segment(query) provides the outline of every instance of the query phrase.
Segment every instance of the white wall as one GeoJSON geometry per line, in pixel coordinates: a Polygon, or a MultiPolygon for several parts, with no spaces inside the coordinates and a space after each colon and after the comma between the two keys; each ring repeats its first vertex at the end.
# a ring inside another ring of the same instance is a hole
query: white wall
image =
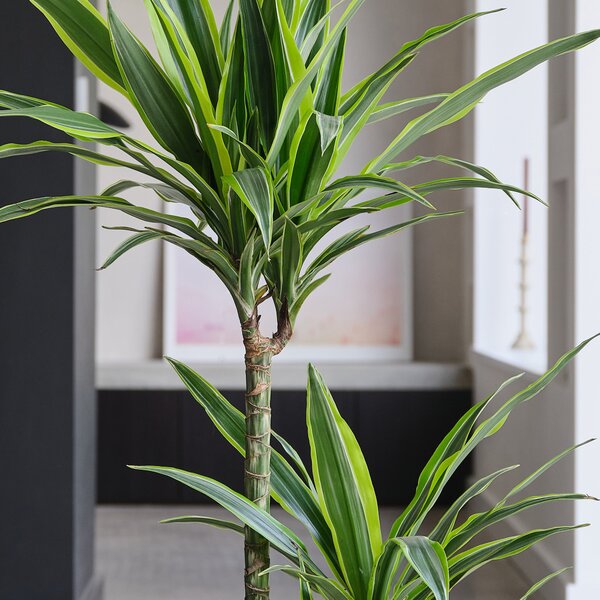
{"type": "MultiPolygon", "coordinates": [[[[575,68],[576,159],[575,186],[577,201],[575,220],[575,339],[584,339],[600,332],[600,282],[598,276],[598,259],[600,255],[600,237],[597,232],[600,221],[600,195],[596,181],[598,168],[598,139],[600,135],[600,116],[598,112],[600,97],[600,77],[597,72],[600,61],[600,46],[597,42],[577,57],[575,68]]],[[[591,523],[592,527],[579,530],[575,537],[575,558],[574,583],[568,590],[568,600],[600,597],[600,583],[597,571],[600,560],[599,528],[600,524],[600,502],[578,503],[575,512],[575,521],[579,523],[591,523]]],[[[600,388],[597,368],[600,363],[600,343],[596,339],[578,361],[575,371],[575,439],[580,440],[600,437],[600,388]]],[[[600,497],[600,446],[597,442],[577,456],[574,478],[576,489],[600,497]]],[[[595,0],[578,0],[576,29],[583,30],[600,27],[600,4],[595,0]]]]}
{"type": "MultiPolygon", "coordinates": [[[[160,355],[161,350],[162,294],[162,265],[160,244],[151,243],[139,248],[97,275],[97,362],[145,359],[160,355]]],[[[138,224],[135,220],[112,211],[99,211],[97,219],[99,229],[97,237],[97,265],[101,265],[117,244],[125,237],[123,233],[104,230],[103,226],[117,226],[127,224],[138,224]]],[[[99,85],[99,98],[117,110],[132,123],[131,135],[149,142],[153,141],[135,112],[121,95],[104,84],[99,85]]],[[[144,3],[128,0],[112,1],[113,6],[145,44],[152,45],[152,36],[142,15],[144,3]]],[[[100,191],[116,180],[131,178],[132,172],[104,167],[99,167],[98,184],[100,191]]],[[[137,190],[129,193],[127,197],[132,201],[142,203],[151,208],[159,208],[160,203],[153,194],[137,190]]]]}
{"type": "MultiPolygon", "coordinates": [[[[592,47],[551,62],[549,72],[549,172],[548,191],[550,206],[548,217],[548,353],[550,362],[582,340],[598,331],[600,292],[597,282],[599,246],[597,228],[600,200],[595,181],[598,157],[597,143],[600,121],[597,110],[600,87],[597,68],[600,47],[597,42],[592,47]]],[[[600,424],[598,409],[598,378],[599,344],[595,343],[585,349],[581,356],[560,375],[546,392],[520,409],[498,436],[480,447],[476,456],[475,477],[480,477],[505,465],[521,463],[523,473],[529,472],[565,448],[598,435],[600,424]]],[[[543,589],[546,600],[597,598],[600,592],[597,574],[599,505],[589,502],[553,504],[546,509],[529,511],[509,521],[503,533],[508,535],[535,528],[591,522],[595,527],[557,537],[524,554],[517,562],[531,580],[538,580],[554,570],[575,564],[575,568],[543,589]]],[[[582,449],[549,471],[528,490],[529,494],[574,491],[596,495],[600,489],[599,465],[600,449],[594,445],[582,449]]],[[[550,39],[600,26],[600,9],[596,0],[580,0],[570,3],[548,0],[550,39]]],[[[518,369],[477,353],[473,357],[476,398],[481,398],[518,369]]],[[[486,494],[484,505],[494,502],[493,494],[486,494]]],[[[527,376],[521,385],[532,381],[534,376],[527,376]]]]}
{"type": "MultiPolygon", "coordinates": [[[[464,246],[467,219],[455,219],[445,222],[428,224],[415,231],[414,242],[415,279],[414,283],[415,357],[419,359],[460,362],[464,359],[467,335],[464,246]]],[[[162,298],[162,273],[161,249],[158,244],[149,244],[130,253],[98,276],[97,353],[99,362],[133,361],[159,357],[161,353],[162,298]]],[[[463,14],[462,0],[450,3],[443,0],[423,0],[410,4],[389,0],[370,0],[353,25],[347,55],[347,81],[348,86],[377,67],[397,50],[403,42],[419,35],[430,26],[449,21],[463,14]]],[[[401,77],[394,91],[397,97],[407,97],[436,92],[452,91],[463,82],[463,50],[466,31],[454,34],[426,49],[401,77]]],[[[399,129],[401,122],[397,122],[374,128],[360,140],[348,166],[362,167],[372,155],[382,149],[399,129]]],[[[464,126],[458,125],[436,133],[414,148],[414,153],[462,155],[464,126]]],[[[143,14],[143,3],[129,0],[113,0],[113,6],[146,43],[152,42],[143,14]]],[[[122,238],[120,233],[102,230],[98,234],[98,264],[122,238]]],[[[99,97],[130,116],[129,106],[116,93],[102,86],[99,97]]],[[[448,209],[462,206],[460,195],[455,193],[438,197],[439,208],[448,209]]],[[[125,219],[119,215],[103,214],[99,218],[100,226],[123,224],[125,219]]],[[[433,166],[420,173],[419,179],[433,179],[446,172],[443,168],[433,166]]],[[[114,172],[100,170],[100,185],[107,185],[115,178],[114,172]]],[[[142,192],[130,197],[151,206],[157,203],[142,192]]],[[[132,135],[143,138],[145,133],[136,118],[132,135]]],[[[218,15],[224,11],[225,0],[214,0],[218,15]]]]}

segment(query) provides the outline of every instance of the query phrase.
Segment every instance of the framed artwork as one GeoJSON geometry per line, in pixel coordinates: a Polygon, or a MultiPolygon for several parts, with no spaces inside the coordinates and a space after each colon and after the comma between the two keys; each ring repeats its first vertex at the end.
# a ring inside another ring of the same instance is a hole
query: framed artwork
{"type": "MultiPolygon", "coordinates": [[[[354,250],[336,262],[329,280],[309,297],[297,320],[292,341],[277,360],[291,362],[318,361],[328,363],[361,362],[394,362],[412,359],[411,255],[410,232],[405,231],[354,250]]],[[[168,245],[165,249],[164,280],[164,353],[182,360],[201,362],[237,362],[242,359],[243,351],[237,314],[228,293],[215,275],[188,254],[168,245]]],[[[409,218],[405,206],[368,220],[374,230],[409,218]]],[[[264,335],[270,335],[275,328],[275,316],[269,301],[261,305],[261,329],[264,335]]],[[[364,224],[354,220],[352,229],[364,224]]],[[[343,233],[342,225],[336,232],[336,238],[343,233]]]]}

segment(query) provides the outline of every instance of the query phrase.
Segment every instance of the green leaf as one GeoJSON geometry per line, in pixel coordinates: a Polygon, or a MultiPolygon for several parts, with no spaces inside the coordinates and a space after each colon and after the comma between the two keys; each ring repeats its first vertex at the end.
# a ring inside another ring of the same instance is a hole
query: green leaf
{"type": "Polygon", "coordinates": [[[336,145],[334,141],[339,132],[341,121],[335,117],[313,113],[299,127],[292,143],[290,154],[289,174],[287,180],[289,206],[294,206],[319,193],[330,168],[336,151],[336,145]]]}
{"type": "MultiPolygon", "coordinates": [[[[225,65],[219,95],[219,99],[216,111],[216,122],[242,135],[248,132],[247,125],[246,96],[244,45],[241,24],[238,19],[234,30],[230,48],[225,65]]],[[[233,164],[237,163],[236,157],[230,144],[231,159],[233,164]]],[[[244,141],[248,141],[247,135],[244,141]]]]}
{"type": "Polygon", "coordinates": [[[68,134],[73,137],[84,140],[105,140],[122,137],[122,133],[104,123],[94,116],[88,113],[76,112],[66,108],[55,105],[40,105],[28,108],[0,110],[0,117],[27,117],[35,119],[68,134]]]}
{"type": "MultiPolygon", "coordinates": [[[[291,31],[295,31],[297,28],[301,13],[301,4],[292,0],[281,0],[282,7],[283,7],[286,20],[289,24],[291,31]]],[[[324,1],[329,2],[329,0],[324,1]]]]}
{"type": "Polygon", "coordinates": [[[59,143],[41,140],[25,144],[6,144],[0,147],[0,158],[16,157],[48,152],[61,152],[70,154],[86,160],[94,164],[106,166],[118,166],[133,169],[137,169],[137,165],[91,150],[86,146],[67,143],[59,143]]]}
{"type": "Polygon", "coordinates": [[[344,0],[340,0],[336,4],[327,10],[327,11],[307,33],[301,45],[301,53],[306,63],[310,63],[315,56],[315,52],[318,51],[321,46],[324,39],[323,33],[328,31],[332,15],[335,9],[344,4],[344,0]]]}
{"type": "Polygon", "coordinates": [[[368,174],[355,176],[349,176],[341,178],[328,185],[325,191],[330,191],[348,189],[359,190],[369,188],[376,188],[394,191],[414,200],[430,209],[436,208],[430,203],[419,193],[412,188],[396,180],[378,175],[368,174]]]}
{"type": "MultiPolygon", "coordinates": [[[[326,14],[329,8],[327,2],[323,0],[308,0],[305,5],[302,12],[295,35],[295,40],[298,46],[301,47],[308,34],[326,14]]],[[[321,31],[321,44],[324,35],[321,31]]]]}
{"type": "Polygon", "coordinates": [[[181,98],[186,100],[189,96],[181,70],[174,57],[174,53],[167,35],[165,31],[158,11],[153,0],[143,0],[148,14],[149,22],[157,51],[165,73],[181,98]]]}
{"type": "Polygon", "coordinates": [[[203,152],[192,122],[184,103],[170,81],[146,49],[132,34],[109,6],[109,25],[116,57],[132,101],[145,124],[158,142],[166,149],[172,152],[177,158],[194,166],[201,166],[203,158],[203,152]]]}
{"type": "Polygon", "coordinates": [[[148,241],[160,239],[161,235],[162,234],[150,231],[148,232],[143,232],[137,233],[123,241],[113,252],[107,259],[99,270],[104,270],[114,263],[120,257],[130,250],[148,241]]]}
{"type": "Polygon", "coordinates": [[[410,56],[427,44],[437,40],[454,31],[469,22],[482,16],[498,12],[498,10],[492,10],[467,15],[451,22],[430,28],[422,35],[416,39],[405,43],[394,56],[379,69],[357,84],[344,95],[342,108],[342,112],[347,112],[350,108],[359,98],[367,90],[378,80],[384,76],[397,70],[400,65],[410,56]]]}
{"type": "Polygon", "coordinates": [[[329,600],[352,600],[353,597],[335,581],[326,577],[312,574],[299,569],[288,566],[279,565],[275,565],[262,572],[265,573],[282,572],[304,581],[308,582],[319,591],[319,593],[329,600]]]}
{"type": "Polygon", "coordinates": [[[485,12],[468,15],[449,23],[429,29],[420,37],[403,45],[396,55],[377,71],[358,84],[344,96],[341,111],[345,119],[344,130],[341,137],[340,148],[340,155],[335,163],[339,165],[360,132],[368,122],[370,118],[380,101],[399,74],[412,62],[420,48],[446,35],[474,19],[490,13],[485,12]]]}
{"type": "Polygon", "coordinates": [[[143,153],[123,145],[121,149],[141,163],[149,174],[153,177],[180,191],[197,204],[202,207],[205,212],[209,224],[220,237],[223,243],[227,248],[229,243],[228,216],[225,207],[217,193],[192,167],[136,140],[126,137],[126,141],[136,148],[140,148],[143,153]],[[144,153],[149,153],[159,158],[175,171],[184,177],[195,187],[196,191],[181,183],[180,179],[163,169],[157,169],[154,164],[144,153]]]}
{"type": "Polygon", "coordinates": [[[300,584],[300,600],[312,600],[313,598],[312,592],[310,588],[310,584],[307,582],[301,579],[300,584]]]}
{"type": "Polygon", "coordinates": [[[233,10],[234,8],[235,0],[229,0],[221,26],[219,33],[221,48],[223,56],[227,56],[230,48],[232,35],[233,10]]]}
{"type": "Polygon", "coordinates": [[[238,135],[230,129],[226,127],[217,125],[209,125],[210,128],[220,132],[234,141],[238,147],[246,163],[252,168],[260,167],[268,171],[268,166],[264,159],[251,147],[240,139],[238,135]]]}
{"type": "Polygon", "coordinates": [[[156,193],[158,197],[166,202],[178,203],[190,207],[197,218],[201,220],[205,220],[204,209],[201,199],[192,199],[187,195],[167,184],[163,183],[144,183],[128,180],[119,180],[102,191],[102,196],[118,196],[123,192],[135,188],[149,189],[156,193]]]}
{"type": "MultiPolygon", "coordinates": [[[[211,238],[199,231],[194,234],[197,239],[185,238],[159,230],[152,229],[160,235],[160,239],[186,251],[197,260],[212,270],[221,280],[229,291],[235,304],[240,320],[246,318],[251,312],[251,307],[247,306],[239,295],[237,288],[237,274],[229,259],[211,238]]],[[[141,234],[142,231],[129,228],[122,228],[122,230],[136,231],[141,234]]]]}
{"type": "Polygon", "coordinates": [[[281,255],[279,259],[280,267],[280,289],[282,299],[286,299],[290,306],[295,299],[296,293],[296,285],[302,263],[302,242],[298,228],[290,220],[286,220],[282,240],[281,255]]]}
{"type": "MultiPolygon", "coordinates": [[[[447,482],[459,466],[483,440],[494,435],[499,431],[515,408],[535,397],[547,387],[564,367],[594,338],[590,338],[562,356],[552,368],[523,390],[514,395],[491,416],[482,423],[472,432],[474,420],[492,398],[487,399],[477,405],[463,417],[439,447],[421,475],[415,497],[405,511],[393,526],[391,536],[395,537],[400,533],[407,535],[417,530],[425,517],[438,498],[447,482]]],[[[515,379],[507,381],[498,392],[515,379]]]]}
{"type": "Polygon", "coordinates": [[[100,14],[88,0],[30,0],[45,16],[67,47],[94,75],[113,88],[126,95],[121,75],[113,54],[108,29],[104,20],[100,14]]]}
{"type": "Polygon", "coordinates": [[[488,489],[495,481],[499,477],[517,468],[517,466],[512,466],[497,471],[479,480],[467,489],[448,509],[428,536],[431,540],[440,542],[445,547],[448,536],[452,530],[461,511],[468,502],[488,489]]]}
{"type": "Polygon", "coordinates": [[[438,213],[430,213],[390,227],[368,234],[365,232],[370,228],[367,226],[362,228],[348,233],[343,236],[325,248],[314,260],[307,269],[307,273],[312,277],[316,273],[320,271],[342,255],[370,241],[392,235],[402,230],[433,219],[450,217],[462,214],[459,210],[454,212],[438,213]]]}
{"type": "Polygon", "coordinates": [[[207,86],[201,64],[196,56],[194,48],[183,26],[167,0],[147,0],[166,36],[172,55],[182,79],[190,100],[190,104],[204,149],[210,160],[212,168],[212,174],[208,169],[208,165],[201,163],[200,169],[205,179],[220,186],[222,182],[222,175],[231,173],[230,159],[220,133],[209,128],[209,124],[215,120],[214,109],[207,91],[207,86]]]}
{"type": "Polygon", "coordinates": [[[236,172],[224,178],[225,182],[231,186],[238,196],[250,210],[255,217],[263,239],[267,253],[270,247],[273,229],[274,194],[273,183],[268,173],[263,168],[253,168],[236,172]]]}
{"type": "Polygon", "coordinates": [[[531,587],[526,594],[523,595],[520,600],[526,600],[548,583],[555,578],[558,577],[571,568],[567,567],[554,572],[544,578],[531,587]]]}
{"type": "Polygon", "coordinates": [[[441,545],[427,537],[415,536],[414,537],[396,538],[388,540],[376,564],[372,574],[369,591],[369,600],[377,600],[389,597],[399,564],[401,556],[403,556],[425,584],[433,593],[437,600],[447,600],[449,592],[449,575],[447,558],[441,545]]]}
{"type": "Polygon", "coordinates": [[[252,106],[256,106],[259,114],[262,142],[266,149],[270,146],[277,124],[277,98],[276,75],[272,50],[259,5],[257,0],[240,0],[240,13],[241,17],[245,52],[246,68],[250,99],[252,106]]]}
{"type": "Polygon", "coordinates": [[[490,562],[505,559],[520,554],[534,545],[552,536],[577,529],[584,526],[563,526],[531,531],[523,534],[487,543],[468,550],[461,554],[454,557],[449,561],[451,581],[453,586],[470,573],[490,562]]]}
{"type": "MultiPolygon", "coordinates": [[[[472,548],[449,560],[450,580],[451,588],[478,569],[494,561],[513,557],[527,550],[538,543],[555,535],[575,530],[581,527],[586,527],[587,525],[581,526],[563,526],[531,531],[515,536],[494,541],[472,548]]],[[[410,600],[427,600],[430,596],[430,592],[423,584],[411,592],[410,600]]],[[[394,600],[399,600],[401,596],[395,593],[394,600]]]]}
{"type": "MultiPolygon", "coordinates": [[[[46,209],[62,207],[85,206],[92,208],[106,208],[118,210],[140,220],[174,228],[195,239],[184,238],[158,230],[154,230],[162,240],[182,248],[191,254],[198,260],[213,270],[228,288],[234,300],[241,318],[250,314],[251,309],[247,307],[237,293],[237,273],[227,257],[211,238],[202,233],[189,219],[155,211],[134,205],[120,198],[109,198],[102,196],[66,196],[62,197],[47,197],[28,200],[0,208],[0,223],[6,221],[29,216],[46,209]]],[[[130,228],[120,228],[138,233],[143,232],[130,228]]]]}
{"type": "Polygon", "coordinates": [[[395,101],[380,105],[372,112],[366,124],[371,124],[383,121],[401,114],[410,110],[431,104],[439,103],[446,99],[449,94],[435,94],[426,96],[395,101]]]}
{"type": "Polygon", "coordinates": [[[510,490],[503,500],[503,502],[520,493],[547,471],[549,469],[576,450],[588,444],[597,441],[594,439],[590,439],[584,442],[568,448],[551,459],[510,490]]]}
{"type": "Polygon", "coordinates": [[[380,554],[382,544],[377,501],[365,460],[354,435],[339,413],[335,404],[319,373],[310,364],[307,398],[307,418],[314,479],[322,508],[330,527],[346,581],[357,597],[365,597],[374,558],[380,554]]]}
{"type": "Polygon", "coordinates": [[[196,0],[192,2],[188,0],[160,0],[162,4],[166,1],[173,11],[190,41],[202,71],[209,96],[215,106],[217,102],[224,61],[218,31],[210,3],[206,0],[196,0]]]}
{"type": "Polygon", "coordinates": [[[319,287],[329,279],[330,273],[313,281],[305,282],[300,286],[295,302],[290,306],[290,319],[293,325],[295,322],[301,308],[310,295],[319,287]]]}
{"type": "Polygon", "coordinates": [[[285,439],[272,430],[272,437],[279,443],[286,454],[292,459],[293,463],[297,468],[315,496],[316,496],[316,491],[308,470],[297,451],[285,439]]]}
{"type": "MultiPolygon", "coordinates": [[[[260,9],[273,61],[275,88],[275,97],[277,113],[294,75],[291,69],[298,68],[304,69],[303,61],[298,61],[299,53],[293,41],[285,15],[285,9],[279,0],[263,0],[260,9]],[[290,38],[293,43],[290,45],[290,38]]],[[[260,118],[260,109],[251,108],[251,112],[255,111],[255,117],[260,118]]],[[[265,152],[269,148],[262,142],[262,148],[265,152]]],[[[258,148],[259,144],[253,144],[258,148]]],[[[276,119],[273,125],[276,125],[276,119]]]]}
{"type": "MultiPolygon", "coordinates": [[[[169,467],[151,466],[130,466],[131,469],[151,472],[169,477],[209,497],[249,527],[268,540],[271,545],[292,561],[297,561],[297,552],[299,548],[303,553],[303,557],[312,569],[313,565],[308,557],[304,544],[292,531],[269,514],[258,508],[248,499],[215,480],[196,474],[169,467]]],[[[314,567],[318,574],[318,568],[314,567]]]]}
{"type": "MultiPolygon", "coordinates": [[[[500,190],[505,192],[522,193],[543,203],[539,198],[530,192],[511,185],[486,179],[462,177],[464,178],[450,178],[435,180],[415,185],[412,189],[417,193],[423,196],[426,196],[434,192],[443,190],[454,191],[469,189],[493,189],[500,190]]],[[[396,206],[399,200],[403,204],[408,196],[401,192],[397,192],[368,201],[370,207],[377,206],[380,210],[391,207],[396,206]]],[[[367,206],[367,203],[358,203],[357,207],[367,206]]]]}
{"type": "Polygon", "coordinates": [[[431,162],[437,162],[457,167],[471,171],[481,176],[489,181],[500,185],[502,189],[517,206],[520,206],[512,193],[517,193],[528,196],[541,203],[546,204],[541,198],[529,191],[502,183],[493,172],[486,168],[464,160],[446,156],[440,155],[433,157],[423,157],[419,156],[405,163],[400,163],[396,165],[389,165],[385,168],[385,172],[395,171],[399,168],[413,167],[431,162]]]}
{"type": "Polygon", "coordinates": [[[43,210],[62,207],[86,206],[92,208],[103,208],[114,209],[144,221],[172,227],[191,237],[197,237],[199,232],[190,219],[162,213],[134,205],[122,199],[99,196],[60,196],[58,197],[44,197],[27,200],[0,208],[0,223],[33,215],[43,210]]]}
{"type": "MultiPolygon", "coordinates": [[[[335,574],[340,572],[331,534],[315,498],[288,462],[278,452],[272,451],[272,468],[271,483],[273,496],[282,507],[301,521],[310,532],[316,544],[322,552],[335,574]]],[[[224,437],[240,454],[245,455],[245,422],[244,415],[234,407],[209,383],[197,373],[182,363],[173,359],[167,359],[194,398],[202,407],[224,437]]]]}
{"type": "Polygon", "coordinates": [[[368,122],[371,115],[399,73],[403,71],[417,56],[413,53],[408,53],[394,68],[373,79],[350,107],[346,111],[344,104],[340,109],[344,117],[344,125],[340,145],[340,155],[337,160],[338,166],[346,155],[359,134],[368,122]]]}
{"type": "Polygon", "coordinates": [[[301,80],[297,81],[289,88],[282,106],[274,138],[266,160],[270,165],[274,164],[287,136],[289,129],[306,94],[311,92],[311,86],[320,68],[328,56],[330,51],[336,46],[348,23],[366,0],[351,0],[351,1],[322,46],[307,68],[306,74],[301,80]]]}
{"type": "Polygon", "coordinates": [[[340,37],[328,60],[322,68],[322,72],[318,84],[315,96],[315,110],[321,113],[329,115],[338,115],[341,93],[342,78],[344,65],[345,50],[347,37],[347,33],[345,30],[340,37]]]}
{"type": "MultiPolygon", "coordinates": [[[[190,254],[197,260],[209,268],[219,277],[230,293],[241,321],[247,319],[252,310],[239,295],[237,287],[237,273],[230,261],[229,257],[225,255],[220,247],[209,237],[199,230],[195,231],[195,239],[184,238],[158,229],[146,228],[156,233],[161,240],[184,250],[190,254]]],[[[114,227],[110,229],[143,233],[147,230],[140,230],[129,227],[114,227]]],[[[164,216],[165,224],[169,224],[170,215],[156,214],[164,216]]],[[[134,213],[133,215],[143,219],[145,215],[143,213],[139,215],[134,213]]],[[[147,216],[145,220],[152,220],[147,216]]],[[[155,217],[158,222],[160,219],[155,217]]]]}
{"type": "Polygon", "coordinates": [[[182,516],[159,521],[164,524],[181,523],[194,523],[207,524],[217,528],[233,531],[243,536],[244,534],[244,526],[228,521],[211,517],[199,516],[182,516]]]}
{"type": "Polygon", "coordinates": [[[435,475],[441,466],[451,457],[455,456],[465,445],[471,434],[480,415],[492,401],[510,385],[522,376],[518,375],[506,381],[492,394],[476,404],[463,415],[438,446],[419,476],[417,487],[413,498],[402,514],[395,522],[390,533],[390,537],[395,537],[399,535],[405,535],[412,530],[416,530],[415,523],[420,522],[420,517],[427,512],[427,502],[435,480],[435,475]]]}
{"type": "Polygon", "coordinates": [[[70,110],[55,103],[45,100],[29,96],[14,93],[4,90],[0,90],[0,106],[5,108],[18,109],[30,108],[42,106],[53,106],[62,108],[66,110],[70,110]]]}
{"type": "Polygon", "coordinates": [[[484,73],[449,96],[439,105],[424,115],[412,120],[381,155],[370,163],[365,169],[366,172],[377,172],[387,163],[423,136],[439,128],[464,117],[474,108],[485,95],[495,88],[517,78],[530,70],[554,57],[582,48],[600,37],[600,30],[595,30],[554,41],[518,56],[484,73]]]}
{"type": "Polygon", "coordinates": [[[584,494],[549,494],[547,495],[530,497],[510,505],[505,505],[501,503],[488,511],[471,515],[461,526],[452,532],[446,545],[446,550],[449,555],[454,554],[477,535],[493,525],[522,512],[527,509],[537,507],[545,504],[563,501],[590,500],[596,500],[584,494]]]}
{"type": "MultiPolygon", "coordinates": [[[[313,597],[311,587],[309,582],[304,579],[299,579],[300,589],[300,600],[312,600],[313,597]]],[[[301,571],[306,572],[305,566],[304,562],[300,553],[298,557],[300,569],[301,571]]]]}
{"type": "Polygon", "coordinates": [[[315,111],[317,126],[319,130],[320,136],[321,151],[323,155],[337,137],[340,131],[342,124],[342,118],[332,116],[315,111]]]}
{"type": "MultiPolygon", "coordinates": [[[[10,144],[3,147],[1,157],[6,157],[24,155],[50,151],[66,152],[97,164],[113,166],[119,166],[131,169],[149,176],[177,191],[188,200],[184,204],[200,206],[211,216],[210,225],[219,233],[219,223],[227,219],[220,209],[220,202],[216,194],[197,173],[188,166],[173,159],[128,137],[124,137],[126,141],[143,148],[158,157],[189,180],[200,192],[202,196],[170,173],[154,164],[142,154],[132,150],[125,145],[122,140],[112,139],[105,141],[136,159],[135,163],[125,161],[93,151],[87,147],[66,143],[57,143],[42,141],[33,142],[29,144],[10,144]],[[220,213],[220,218],[215,219],[214,215],[220,213]]],[[[25,96],[13,95],[0,92],[0,105],[6,105],[24,108],[43,106],[43,101],[25,96]]],[[[66,118],[81,113],[74,113],[63,107],[57,107],[66,111],[66,118]]],[[[89,139],[82,135],[81,139],[89,139]]]]}
{"type": "MultiPolygon", "coordinates": [[[[273,25],[276,32],[272,33],[272,37],[277,36],[281,42],[282,56],[284,55],[288,63],[279,65],[275,63],[276,68],[287,71],[291,74],[292,80],[300,80],[306,73],[306,69],[304,61],[299,49],[296,44],[285,14],[285,10],[282,0],[269,0],[274,6],[273,25]]],[[[309,94],[305,99],[301,109],[303,113],[310,112],[313,107],[309,94]]],[[[285,89],[282,90],[281,100],[282,102],[290,82],[288,79],[285,89]]],[[[266,2],[263,6],[264,13],[266,2]]]]}
{"type": "Polygon", "coordinates": [[[229,291],[235,304],[241,322],[245,320],[252,311],[252,307],[247,305],[239,295],[238,290],[238,280],[237,273],[228,256],[215,244],[213,240],[204,234],[200,233],[196,235],[201,239],[196,239],[190,240],[168,234],[164,234],[161,236],[163,240],[185,250],[202,263],[212,269],[225,285],[229,291]]]}
{"type": "Polygon", "coordinates": [[[239,282],[238,287],[240,294],[251,307],[255,304],[256,290],[258,283],[258,279],[255,275],[255,270],[256,266],[254,262],[255,248],[255,237],[251,236],[246,245],[239,260],[239,282]]]}
{"type": "Polygon", "coordinates": [[[404,555],[411,566],[419,575],[423,581],[432,592],[437,600],[449,600],[449,574],[447,558],[440,544],[432,541],[425,537],[418,536],[392,539],[392,543],[397,544],[403,551],[404,555]]]}

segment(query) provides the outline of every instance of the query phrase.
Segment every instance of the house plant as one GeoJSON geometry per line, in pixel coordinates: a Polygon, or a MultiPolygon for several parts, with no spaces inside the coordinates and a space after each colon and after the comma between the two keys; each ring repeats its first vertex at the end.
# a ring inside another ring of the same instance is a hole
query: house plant
{"type": "MultiPolygon", "coordinates": [[[[243,523],[261,533],[292,564],[271,566],[266,572],[281,571],[298,578],[301,583],[301,599],[312,598],[312,590],[330,600],[426,599],[445,600],[453,587],[490,562],[517,555],[545,539],[578,528],[568,525],[524,532],[510,537],[482,543],[478,536],[492,526],[532,508],[566,501],[595,500],[586,494],[560,493],[522,497],[525,490],[548,470],[590,440],[565,450],[525,477],[488,510],[469,514],[467,505],[519,465],[507,466],[476,481],[454,501],[433,526],[425,522],[448,481],[456,470],[480,444],[500,431],[514,410],[543,391],[569,362],[588,344],[589,339],[560,358],[550,370],[524,389],[515,393],[489,416],[484,416],[499,395],[517,382],[520,376],[509,379],[493,394],[474,405],[457,423],[439,445],[421,473],[413,499],[394,523],[386,538],[382,538],[377,501],[367,466],[358,443],[340,414],[320,374],[310,365],[307,394],[307,422],[311,452],[312,469],[308,468],[289,444],[275,433],[283,452],[273,451],[272,495],[283,508],[310,531],[323,560],[316,561],[306,547],[290,529],[233,491],[206,477],[172,468],[148,466],[134,468],[164,475],[212,498],[243,523]],[[329,576],[318,566],[324,562],[330,568],[329,576]]],[[[213,386],[184,364],[171,360],[173,366],[189,390],[227,440],[240,452],[244,451],[244,415],[229,403],[213,386]]],[[[190,515],[164,521],[170,523],[201,523],[228,529],[243,535],[243,529],[238,523],[200,516],[190,515]]],[[[566,569],[548,575],[524,594],[523,600],[566,569]]]]}
{"type": "MultiPolygon", "coordinates": [[[[406,43],[386,64],[345,93],[340,90],[348,25],[365,0],[350,0],[334,7],[324,0],[241,0],[230,4],[222,26],[218,29],[208,0],[145,0],[161,63],[156,61],[110,7],[106,22],[88,0],[31,0],[47,17],[67,46],[97,77],[130,99],[158,144],[149,146],[85,113],[79,113],[45,100],[0,91],[0,117],[23,116],[37,119],[82,142],[93,142],[119,150],[122,157],[114,158],[82,144],[41,142],[0,147],[1,158],[50,151],[66,152],[89,161],[128,168],[152,181],[120,180],[96,196],[70,196],[29,199],[0,209],[0,222],[63,206],[84,206],[116,209],[143,222],[132,234],[107,260],[105,267],[132,248],[151,240],[161,240],[185,250],[213,271],[228,289],[238,313],[246,356],[247,397],[243,447],[246,496],[266,514],[273,489],[270,467],[280,460],[271,456],[270,395],[272,358],[286,347],[304,300],[329,277],[322,272],[340,256],[362,244],[428,220],[457,214],[436,212],[427,197],[435,191],[479,187],[500,189],[514,200],[513,192],[535,195],[500,181],[487,169],[453,157],[419,157],[399,163],[393,161],[423,135],[464,118],[488,92],[553,57],[579,49],[600,36],[596,30],[555,41],[524,54],[484,74],[453,93],[383,103],[383,97],[395,78],[414,60],[422,47],[485,13],[473,15],[428,30],[420,38],[406,43]],[[335,172],[363,127],[409,110],[434,106],[412,120],[385,150],[356,175],[336,179],[335,172]],[[409,203],[423,206],[424,212],[411,220],[371,233],[364,227],[342,235],[313,258],[314,247],[339,224],[358,216],[409,203]],[[427,182],[411,187],[389,176],[435,159],[475,174],[427,182]],[[141,185],[167,202],[186,206],[189,217],[150,210],[122,199],[122,192],[141,185]],[[268,338],[260,329],[260,306],[272,301],[277,314],[277,331],[268,338]],[[369,189],[382,190],[379,198],[363,200],[358,195],[369,189]]],[[[250,525],[245,530],[247,598],[268,597],[269,540],[264,531],[250,525]]]]}

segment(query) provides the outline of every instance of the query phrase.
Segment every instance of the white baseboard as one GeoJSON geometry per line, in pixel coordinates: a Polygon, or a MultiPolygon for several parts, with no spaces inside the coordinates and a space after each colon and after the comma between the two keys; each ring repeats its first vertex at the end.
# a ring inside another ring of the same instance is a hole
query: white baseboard
{"type": "MultiPolygon", "coordinates": [[[[520,572],[526,581],[532,585],[549,574],[555,572],[568,565],[561,564],[555,555],[542,543],[534,546],[525,552],[509,560],[514,568],[520,572]]],[[[541,600],[567,600],[566,591],[570,583],[570,572],[566,572],[548,583],[535,596],[541,600]]],[[[493,526],[494,539],[513,536],[524,532],[530,529],[516,516],[512,516],[493,526]]],[[[485,492],[471,501],[470,505],[473,510],[478,512],[489,510],[501,500],[488,490],[485,492]]],[[[487,530],[482,535],[491,539],[490,535],[487,530]]]]}

